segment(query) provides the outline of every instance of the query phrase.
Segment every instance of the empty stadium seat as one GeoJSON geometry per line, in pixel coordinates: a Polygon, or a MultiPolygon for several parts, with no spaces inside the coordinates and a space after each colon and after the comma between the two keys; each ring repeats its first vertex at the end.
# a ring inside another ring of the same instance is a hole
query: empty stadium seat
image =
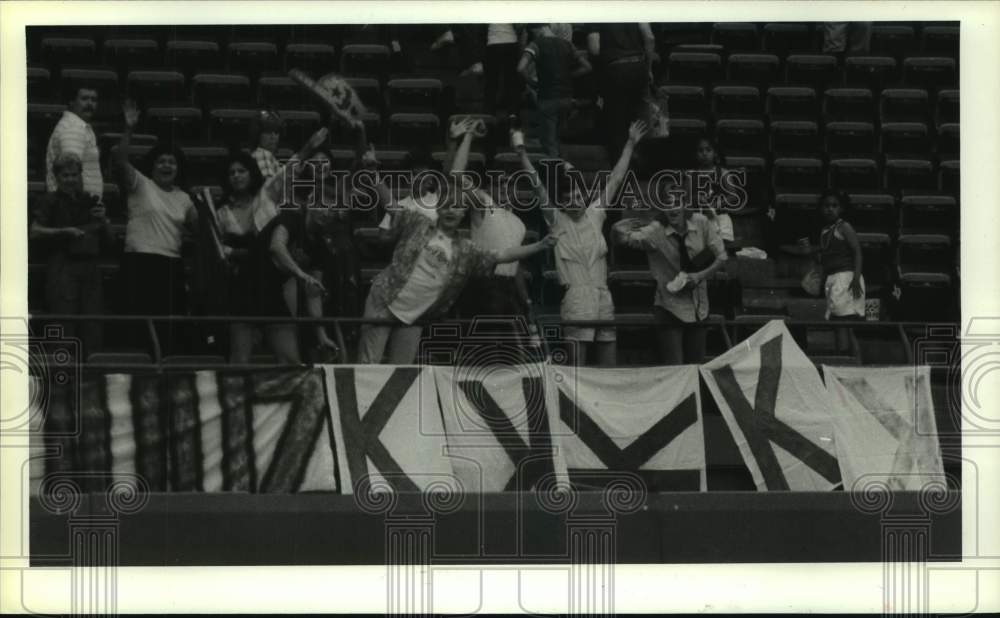
{"type": "Polygon", "coordinates": [[[952,244],[948,236],[941,234],[901,234],[897,241],[897,257],[896,262],[901,273],[916,272],[942,273],[950,274],[953,264],[952,244]]]}
{"type": "Polygon", "coordinates": [[[811,88],[792,86],[775,86],[767,89],[767,95],[764,105],[764,110],[771,121],[780,120],[811,120],[816,117],[816,91],[811,88]]]}
{"type": "Polygon", "coordinates": [[[947,160],[940,163],[938,172],[937,185],[938,190],[958,198],[960,197],[960,160],[947,160]]]}
{"type": "Polygon", "coordinates": [[[879,170],[877,162],[871,159],[864,159],[854,158],[852,159],[832,159],[829,163],[829,187],[835,190],[853,192],[876,190],[880,189],[880,181],[879,170]]]}
{"type": "Polygon", "coordinates": [[[443,87],[442,82],[437,79],[413,78],[393,79],[388,82],[386,87],[390,109],[395,113],[402,112],[420,112],[436,114],[441,114],[441,95],[443,87]]]}
{"type": "Polygon", "coordinates": [[[952,288],[951,276],[944,273],[916,271],[901,273],[899,278],[900,296],[896,311],[898,319],[905,321],[931,322],[938,321],[951,321],[958,318],[951,309],[955,302],[955,292],[952,288]]]}
{"type": "Polygon", "coordinates": [[[237,108],[253,106],[253,98],[251,94],[249,78],[243,75],[219,73],[198,73],[192,79],[193,102],[205,110],[210,110],[214,108],[237,108]]]}
{"type": "Polygon", "coordinates": [[[868,88],[874,92],[878,92],[895,81],[897,70],[897,61],[889,56],[850,56],[845,59],[844,86],[863,87],[868,88]]]}
{"type": "Polygon", "coordinates": [[[67,108],[66,105],[54,103],[29,103],[27,105],[27,133],[30,141],[42,144],[46,144],[53,129],[67,108]]]}
{"type": "Polygon", "coordinates": [[[156,68],[161,66],[163,58],[157,41],[149,38],[137,39],[127,39],[115,38],[105,40],[103,45],[104,63],[114,68],[124,75],[131,70],[156,68]]]}
{"type": "Polygon", "coordinates": [[[427,113],[399,113],[390,115],[389,126],[390,143],[396,146],[410,147],[417,146],[423,146],[442,143],[442,133],[439,119],[436,115],[427,113]]]}
{"type": "Polygon", "coordinates": [[[935,109],[935,120],[938,125],[945,123],[956,123],[960,121],[960,97],[959,90],[940,90],[937,94],[935,109]]]}
{"type": "Polygon", "coordinates": [[[765,51],[783,56],[787,55],[791,52],[805,52],[812,51],[815,47],[815,38],[811,30],[811,25],[807,23],[768,23],[763,26],[762,33],[762,46],[765,51]]]}
{"type": "Polygon", "coordinates": [[[258,94],[257,101],[261,107],[273,109],[290,109],[297,110],[314,108],[318,105],[315,96],[294,80],[286,76],[261,76],[257,82],[258,94]]]}
{"type": "Polygon", "coordinates": [[[183,72],[189,76],[198,71],[221,69],[221,55],[219,46],[216,41],[202,40],[171,40],[166,43],[166,59],[167,65],[183,72]]]}
{"type": "Polygon", "coordinates": [[[50,72],[47,68],[29,66],[26,71],[27,83],[27,98],[28,102],[41,103],[48,103],[53,102],[55,95],[55,90],[50,72]]]}
{"type": "Polygon", "coordinates": [[[880,148],[881,153],[886,156],[918,158],[927,156],[930,152],[930,141],[927,126],[922,123],[883,123],[881,127],[880,148]]]}
{"type": "Polygon", "coordinates": [[[285,70],[297,69],[320,76],[333,72],[337,69],[335,48],[331,45],[322,43],[309,43],[299,42],[297,43],[288,43],[284,49],[284,66],[285,70]]]}
{"type": "Polygon", "coordinates": [[[959,231],[959,210],[955,199],[949,196],[933,195],[923,195],[921,196],[903,196],[900,201],[900,235],[917,234],[939,234],[944,233],[953,237],[959,231]]]}
{"type": "Polygon", "coordinates": [[[689,118],[670,118],[670,132],[672,137],[677,138],[694,138],[699,137],[705,134],[707,125],[705,121],[701,119],[689,118]]]}
{"type": "Polygon", "coordinates": [[[718,121],[715,126],[715,136],[717,145],[722,151],[736,155],[757,155],[763,153],[766,147],[766,136],[763,122],[759,120],[739,119],[724,119],[718,121]]]}
{"type": "Polygon", "coordinates": [[[886,189],[895,193],[903,193],[926,192],[934,189],[934,178],[932,174],[933,166],[931,162],[927,160],[899,159],[886,160],[884,185],[886,189]]]}
{"type": "Polygon", "coordinates": [[[857,231],[869,233],[882,233],[892,236],[896,235],[898,218],[896,212],[896,199],[891,195],[880,193],[850,193],[848,197],[850,208],[848,219],[857,231]]]}
{"type": "Polygon", "coordinates": [[[185,103],[185,79],[182,73],[175,71],[130,71],[127,76],[127,84],[130,95],[138,100],[140,107],[145,107],[163,105],[179,105],[185,103]]]}
{"type": "Polygon", "coordinates": [[[876,23],[872,25],[870,47],[871,51],[877,53],[884,53],[888,55],[899,57],[916,50],[916,36],[912,26],[876,23]]]}
{"type": "Polygon", "coordinates": [[[274,43],[265,41],[232,42],[226,47],[227,65],[230,71],[244,72],[255,75],[268,70],[275,70],[278,66],[278,59],[277,48],[274,43]]]}
{"type": "Polygon", "coordinates": [[[588,145],[566,144],[562,146],[562,152],[563,158],[570,162],[580,170],[586,172],[593,172],[611,169],[611,164],[605,147],[600,145],[588,145]]]}
{"type": "Polygon", "coordinates": [[[872,119],[874,110],[873,97],[872,91],[866,88],[831,88],[824,92],[822,111],[824,119],[828,121],[860,121],[867,122],[872,119]]]}
{"type": "Polygon", "coordinates": [[[293,144],[304,144],[321,126],[322,122],[322,118],[319,112],[308,110],[294,110],[282,109],[278,111],[284,122],[285,129],[284,134],[289,142],[293,144]]]}
{"type": "Polygon", "coordinates": [[[939,125],[937,133],[937,154],[942,159],[954,159],[960,157],[960,125],[957,123],[948,123],[939,125]]]}
{"type": "Polygon", "coordinates": [[[778,158],[773,161],[772,172],[772,184],[776,192],[804,192],[817,193],[825,187],[825,180],[822,160],[814,158],[778,158]]]}
{"type": "Polygon", "coordinates": [[[88,65],[93,64],[97,61],[96,44],[92,38],[46,37],[41,42],[42,53],[46,63],[59,66],[68,65],[88,65]]]}
{"type": "Polygon", "coordinates": [[[785,239],[796,239],[813,235],[820,226],[822,221],[819,210],[819,193],[780,193],[775,195],[774,206],[776,211],[775,224],[781,228],[781,237],[785,239]]]}
{"type": "Polygon", "coordinates": [[[727,70],[728,80],[764,86],[776,80],[779,70],[780,61],[777,56],[770,54],[733,54],[728,57],[727,70]]]}
{"type": "Polygon", "coordinates": [[[820,151],[820,137],[817,123],[809,121],[772,121],[770,127],[770,150],[772,155],[777,157],[800,156],[813,156],[820,151]]]}
{"type": "Polygon", "coordinates": [[[716,23],[712,25],[711,43],[722,45],[728,52],[735,52],[756,51],[760,49],[760,40],[756,25],[748,22],[737,22],[733,23],[716,23]]]}
{"type": "Polygon", "coordinates": [[[707,107],[704,87],[699,86],[685,85],[668,85],[657,88],[658,95],[669,97],[669,114],[671,119],[682,118],[693,118],[704,119],[707,107]]]}
{"type": "Polygon", "coordinates": [[[183,148],[187,165],[186,174],[188,183],[192,186],[201,186],[212,185],[222,181],[225,173],[223,164],[227,157],[228,152],[226,148],[219,146],[194,146],[183,148]]]}
{"type": "Polygon", "coordinates": [[[382,76],[386,74],[389,67],[390,51],[387,46],[375,44],[347,44],[341,49],[341,71],[345,74],[351,76],[382,76]]]}
{"type": "Polygon", "coordinates": [[[703,84],[718,80],[722,75],[722,61],[719,54],[711,53],[671,52],[667,58],[670,81],[703,84]]]}
{"type": "Polygon", "coordinates": [[[731,214],[737,215],[742,214],[751,214],[765,208],[769,202],[770,196],[770,181],[767,174],[766,160],[762,157],[726,156],[724,163],[727,170],[740,170],[745,173],[746,183],[744,188],[747,194],[747,203],[737,211],[731,214]]]}
{"type": "Polygon", "coordinates": [[[875,150],[875,132],[874,125],[870,122],[830,122],[825,125],[825,145],[824,149],[828,156],[837,158],[866,156],[870,156],[875,150]]]}
{"type": "Polygon", "coordinates": [[[224,108],[211,110],[209,114],[210,120],[210,135],[213,142],[229,145],[241,144],[249,140],[250,129],[258,114],[257,110],[249,109],[224,108]]]}
{"type": "MultiPolygon", "coordinates": [[[[857,234],[857,238],[862,251],[862,274],[865,280],[866,292],[868,296],[877,296],[876,290],[889,283],[891,275],[889,267],[892,258],[891,253],[891,237],[885,233],[859,232],[857,234]]],[[[857,226],[852,219],[852,224],[857,230],[857,226]]]]}
{"type": "Polygon", "coordinates": [[[887,89],[882,91],[879,112],[881,122],[926,122],[929,118],[930,109],[929,104],[928,91],[921,89],[887,89]]]}
{"type": "Polygon", "coordinates": [[[903,74],[903,81],[906,85],[935,90],[956,85],[957,72],[955,59],[944,57],[913,57],[904,59],[902,66],[903,74]]]}
{"type": "Polygon", "coordinates": [[[350,77],[344,79],[355,91],[358,96],[369,111],[377,111],[382,109],[383,105],[382,95],[380,83],[377,79],[371,78],[350,77]]]}
{"type": "Polygon", "coordinates": [[[959,37],[960,29],[956,26],[935,26],[929,25],[923,27],[920,36],[921,43],[920,47],[923,52],[928,53],[938,53],[953,56],[957,56],[959,52],[959,37]]]}
{"type": "Polygon", "coordinates": [[[193,107],[154,107],[146,110],[144,121],[147,131],[162,138],[185,141],[196,140],[202,137],[203,133],[202,111],[193,107]]]}
{"type": "Polygon", "coordinates": [[[828,55],[802,55],[794,54],[786,57],[785,68],[785,77],[788,84],[811,86],[818,90],[822,90],[840,81],[836,56],[828,55]]]}
{"type": "Polygon", "coordinates": [[[714,115],[718,118],[752,118],[762,113],[760,92],[757,87],[743,86],[717,86],[712,89],[712,97],[711,108],[714,115]]]}

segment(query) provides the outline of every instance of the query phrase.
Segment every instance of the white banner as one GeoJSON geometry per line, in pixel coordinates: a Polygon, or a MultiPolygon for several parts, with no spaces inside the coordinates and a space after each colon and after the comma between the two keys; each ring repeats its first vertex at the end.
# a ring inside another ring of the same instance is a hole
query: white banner
{"type": "Polygon", "coordinates": [[[834,443],[834,430],[830,415],[832,403],[816,368],[797,345],[783,322],[775,319],[733,348],[699,369],[718,405],[759,490],[830,490],[841,483],[834,443]]]}
{"type": "Polygon", "coordinates": [[[562,447],[571,478],[585,484],[590,471],[646,472],[646,481],[652,491],[669,488],[697,491],[706,489],[706,463],[697,366],[632,368],[626,369],[578,368],[549,365],[547,384],[557,392],[559,416],[558,430],[554,431],[556,442],[562,447]]]}
{"type": "Polygon", "coordinates": [[[486,367],[435,367],[434,371],[447,434],[448,450],[456,474],[465,492],[496,492],[508,490],[527,490],[538,486],[541,481],[550,480],[561,486],[567,482],[566,467],[561,450],[554,447],[552,432],[557,423],[556,404],[548,399],[544,382],[546,374],[544,364],[486,367]]]}
{"type": "Polygon", "coordinates": [[[837,448],[845,489],[851,491],[883,484],[887,490],[919,490],[929,482],[945,482],[930,387],[930,371],[928,367],[833,367],[824,365],[823,369],[827,388],[833,401],[837,448]]]}

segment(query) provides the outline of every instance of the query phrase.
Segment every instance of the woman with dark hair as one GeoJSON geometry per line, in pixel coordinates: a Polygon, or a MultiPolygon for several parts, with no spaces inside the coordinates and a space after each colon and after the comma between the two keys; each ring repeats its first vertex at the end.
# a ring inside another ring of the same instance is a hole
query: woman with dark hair
{"type": "MultiPolygon", "coordinates": [[[[292,161],[279,168],[278,173],[265,180],[253,156],[243,152],[234,152],[227,161],[222,185],[226,188],[223,202],[216,214],[229,269],[227,313],[234,316],[265,315],[285,315],[288,311],[271,305],[259,306],[261,282],[257,246],[269,224],[279,216],[277,204],[284,202],[293,163],[308,158],[327,135],[325,127],[316,133],[292,161]]],[[[230,361],[234,363],[247,363],[252,353],[253,341],[253,328],[247,323],[234,322],[230,328],[230,361]]],[[[275,328],[269,328],[270,343],[276,354],[284,361],[283,346],[276,340],[275,328]]]]}
{"type": "Polygon", "coordinates": [[[821,231],[818,255],[824,282],[824,292],[827,302],[826,319],[850,320],[865,317],[865,289],[862,274],[862,251],[853,227],[842,218],[847,202],[847,197],[838,192],[826,191],[821,196],[819,202],[822,216],[826,224],[821,231]]]}
{"type": "MultiPolygon", "coordinates": [[[[192,200],[182,187],[184,159],[180,150],[165,143],[157,144],[148,155],[145,173],[136,170],[129,161],[128,156],[131,134],[139,119],[139,113],[133,102],[127,100],[124,106],[125,125],[114,161],[128,195],[128,217],[125,239],[125,252],[122,262],[122,277],[126,294],[125,310],[132,315],[184,315],[187,308],[181,248],[185,228],[191,229],[197,216],[192,200]]],[[[156,330],[163,353],[171,353],[181,347],[175,333],[182,329],[172,329],[161,323],[156,330]]]]}
{"type": "MultiPolygon", "coordinates": [[[[697,205],[701,213],[705,215],[716,228],[723,240],[731,242],[735,240],[732,220],[726,212],[718,213],[716,209],[720,207],[721,193],[720,184],[726,171],[722,166],[723,156],[714,142],[708,136],[701,136],[698,140],[695,147],[695,169],[700,172],[710,172],[714,175],[714,179],[709,185],[708,194],[697,205]]],[[[693,187],[694,195],[701,198],[701,194],[697,193],[697,187],[693,187]]]]}

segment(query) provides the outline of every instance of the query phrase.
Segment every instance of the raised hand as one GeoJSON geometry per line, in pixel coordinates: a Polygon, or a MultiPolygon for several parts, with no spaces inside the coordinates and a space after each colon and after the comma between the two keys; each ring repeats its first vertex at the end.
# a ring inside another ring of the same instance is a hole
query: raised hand
{"type": "Polygon", "coordinates": [[[636,120],[631,125],[629,129],[628,136],[629,141],[634,145],[637,144],[648,131],[648,126],[643,120],[636,120]]]}
{"type": "Polygon", "coordinates": [[[524,135],[523,131],[519,129],[514,129],[516,130],[511,130],[510,134],[511,146],[516,150],[525,148],[524,139],[524,135]]]}
{"type": "Polygon", "coordinates": [[[137,124],[138,124],[140,113],[135,103],[132,99],[126,99],[123,104],[123,112],[126,126],[130,129],[134,129],[137,124]]]}
{"type": "Polygon", "coordinates": [[[449,132],[451,139],[459,139],[465,135],[474,132],[475,126],[475,121],[467,117],[462,119],[454,121],[449,128],[449,132]]]}

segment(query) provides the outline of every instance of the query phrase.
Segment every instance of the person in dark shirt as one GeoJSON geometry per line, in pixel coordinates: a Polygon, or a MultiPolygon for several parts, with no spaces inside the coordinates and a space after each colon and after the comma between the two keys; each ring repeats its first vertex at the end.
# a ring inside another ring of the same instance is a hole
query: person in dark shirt
{"type": "Polygon", "coordinates": [[[640,106],[649,92],[650,77],[653,64],[659,61],[655,48],[655,41],[649,23],[599,23],[590,25],[587,42],[590,55],[597,59],[600,77],[600,94],[603,101],[605,140],[610,160],[615,160],[620,154],[629,125],[634,118],[641,117],[640,106]]]}
{"type": "Polygon", "coordinates": [[[552,157],[560,157],[559,131],[573,105],[573,79],[590,72],[592,68],[587,58],[577,54],[571,42],[554,34],[549,24],[532,24],[528,26],[534,40],[525,48],[517,70],[537,92],[537,104],[539,115],[539,137],[545,152],[552,157]]]}
{"type": "MultiPolygon", "coordinates": [[[[110,240],[110,228],[104,207],[96,196],[83,193],[82,162],[76,154],[63,154],[54,159],[51,170],[56,180],[56,190],[43,196],[36,206],[29,232],[29,239],[47,241],[46,298],[49,312],[56,314],[102,314],[102,280],[98,266],[102,245],[110,240]]],[[[66,337],[80,336],[85,354],[101,348],[103,331],[101,323],[95,320],[82,323],[82,328],[77,328],[75,323],[63,325],[66,337]]]]}

